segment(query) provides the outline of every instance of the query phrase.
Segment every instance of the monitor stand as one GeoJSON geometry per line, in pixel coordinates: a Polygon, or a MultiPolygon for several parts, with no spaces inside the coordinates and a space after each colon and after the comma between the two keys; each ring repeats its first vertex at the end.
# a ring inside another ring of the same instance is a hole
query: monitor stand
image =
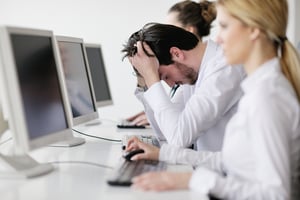
{"type": "Polygon", "coordinates": [[[100,119],[94,119],[94,120],[84,123],[85,126],[93,126],[100,125],[102,123],[100,119]]]}
{"type": "Polygon", "coordinates": [[[72,147],[80,145],[85,143],[86,142],[84,138],[78,137],[74,137],[72,134],[71,137],[66,140],[62,141],[49,145],[49,146],[54,147],[72,147]]]}
{"type": "Polygon", "coordinates": [[[0,153],[0,161],[2,161],[10,167],[10,169],[6,170],[5,168],[4,172],[2,169],[0,172],[0,179],[3,178],[31,178],[43,175],[48,173],[54,170],[54,169],[53,165],[49,164],[50,163],[41,164],[36,161],[28,155],[27,154],[21,155],[11,155],[7,156],[0,153]]]}
{"type": "Polygon", "coordinates": [[[0,106],[0,137],[1,135],[1,134],[5,132],[8,128],[8,124],[7,120],[4,119],[4,115],[2,114],[1,105],[0,106]]]}

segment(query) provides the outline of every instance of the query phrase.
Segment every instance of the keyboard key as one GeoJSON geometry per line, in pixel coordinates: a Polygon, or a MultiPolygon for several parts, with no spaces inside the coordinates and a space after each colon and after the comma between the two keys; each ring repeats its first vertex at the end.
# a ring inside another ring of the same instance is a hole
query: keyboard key
{"type": "Polygon", "coordinates": [[[122,139],[122,148],[124,151],[126,147],[129,139],[133,137],[135,137],[139,138],[139,140],[145,143],[153,145],[160,148],[160,143],[159,141],[155,136],[151,135],[124,135],[122,139]]]}

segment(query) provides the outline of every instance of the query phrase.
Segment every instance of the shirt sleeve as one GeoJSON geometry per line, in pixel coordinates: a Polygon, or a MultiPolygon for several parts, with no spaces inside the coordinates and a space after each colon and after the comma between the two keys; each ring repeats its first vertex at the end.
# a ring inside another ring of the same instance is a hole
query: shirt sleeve
{"type": "Polygon", "coordinates": [[[147,102],[144,97],[144,93],[146,93],[142,90],[140,90],[137,86],[135,93],[135,95],[139,101],[143,104],[145,113],[149,122],[151,126],[151,127],[158,138],[159,140],[164,141],[166,140],[164,135],[162,133],[155,119],[154,114],[152,109],[147,102]]]}
{"type": "Polygon", "coordinates": [[[293,121],[292,111],[284,104],[276,104],[276,98],[271,101],[265,101],[266,97],[262,97],[263,93],[255,99],[255,106],[249,106],[249,120],[251,120],[251,126],[246,127],[248,133],[247,137],[252,146],[251,150],[255,159],[252,164],[255,166],[251,179],[247,178],[247,174],[239,175],[236,170],[232,170],[233,165],[223,173],[207,168],[199,167],[193,174],[189,184],[190,189],[205,193],[209,193],[219,198],[238,200],[248,199],[259,200],[271,199],[276,200],[290,199],[291,172],[290,171],[291,167],[289,139],[292,133],[289,121],[293,121]],[[259,115],[253,116],[254,113],[259,113],[259,115]],[[265,99],[262,101],[258,100],[261,98],[265,99]]]}
{"type": "Polygon", "coordinates": [[[197,151],[190,149],[186,149],[166,144],[163,144],[160,150],[159,160],[174,164],[184,164],[191,165],[195,167],[204,166],[206,166],[217,171],[222,171],[221,160],[221,153],[219,152],[197,151]]]}
{"type": "Polygon", "coordinates": [[[215,171],[208,168],[200,167],[195,170],[190,180],[189,185],[189,189],[205,194],[211,194],[216,197],[221,199],[242,200],[246,199],[257,200],[263,200],[267,199],[278,200],[289,199],[287,195],[284,192],[282,188],[277,188],[271,185],[264,185],[257,182],[252,182],[245,180],[239,179],[230,175],[225,175],[215,171]]]}
{"type": "Polygon", "coordinates": [[[224,64],[217,68],[218,70],[208,73],[201,81],[200,86],[195,88],[195,92],[185,104],[184,110],[183,108],[171,102],[168,96],[160,83],[153,84],[145,93],[144,96],[149,105],[153,110],[155,119],[161,131],[164,135],[168,143],[182,147],[188,147],[195,142],[195,141],[201,134],[203,132],[214,126],[217,121],[237,102],[241,95],[239,87],[242,77],[240,71],[234,67],[229,67],[224,64]]]}

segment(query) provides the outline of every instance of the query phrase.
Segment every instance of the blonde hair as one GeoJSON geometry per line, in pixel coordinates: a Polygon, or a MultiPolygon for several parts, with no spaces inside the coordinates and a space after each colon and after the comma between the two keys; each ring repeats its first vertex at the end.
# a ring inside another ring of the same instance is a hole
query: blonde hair
{"type": "Polygon", "coordinates": [[[265,33],[270,40],[274,42],[274,47],[278,49],[281,65],[282,70],[287,79],[289,80],[293,87],[297,95],[299,103],[300,101],[300,57],[297,51],[293,45],[289,42],[286,36],[286,32],[288,19],[288,4],[286,0],[218,0],[216,5],[220,5],[226,9],[230,14],[249,26],[258,28],[265,33]]]}

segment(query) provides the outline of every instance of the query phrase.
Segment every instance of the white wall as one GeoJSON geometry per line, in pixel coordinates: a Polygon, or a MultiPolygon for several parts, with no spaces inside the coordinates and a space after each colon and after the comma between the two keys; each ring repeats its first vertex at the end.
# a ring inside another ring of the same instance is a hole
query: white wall
{"type": "Polygon", "coordinates": [[[295,4],[293,10],[295,14],[292,18],[294,21],[293,25],[292,26],[295,30],[295,37],[294,44],[298,46],[298,50],[300,51],[300,20],[299,22],[300,16],[300,11],[299,13],[300,5],[300,1],[298,0],[294,0],[295,4]]]}
{"type": "Polygon", "coordinates": [[[300,9],[300,1],[298,0],[288,0],[289,6],[289,20],[287,34],[288,39],[296,46],[300,41],[300,23],[299,21],[300,17],[300,13],[298,9],[300,9]]]}
{"type": "MultiPolygon", "coordinates": [[[[164,22],[167,10],[172,5],[179,0],[121,0],[117,1],[109,0],[0,0],[0,24],[5,24],[53,30],[55,34],[79,37],[83,38],[87,42],[93,42],[102,44],[103,52],[112,94],[115,105],[100,109],[100,114],[104,117],[111,117],[115,119],[121,117],[125,117],[134,113],[142,109],[141,105],[134,97],[133,92],[136,83],[130,66],[127,60],[121,61],[122,55],[120,51],[123,45],[130,35],[132,33],[142,27],[145,23],[153,21],[160,22],[164,22]]],[[[295,27],[296,21],[300,16],[299,12],[296,13],[296,7],[299,7],[299,0],[289,0],[291,10],[288,36],[295,45],[300,39],[300,30],[299,23],[295,27]]]]}
{"type": "Polygon", "coordinates": [[[145,23],[154,21],[157,22],[164,22],[168,8],[176,2],[176,0],[153,0],[149,1],[141,0],[125,0],[123,1],[103,0],[11,0],[0,0],[0,24],[21,26],[53,30],[54,34],[70,36],[83,38],[87,42],[101,43],[103,49],[104,59],[114,102],[114,106],[100,108],[99,111],[101,116],[115,119],[128,116],[136,112],[140,111],[142,107],[133,94],[136,83],[135,78],[132,74],[132,70],[127,60],[121,61],[122,55],[120,51],[130,35],[142,27],[145,23]]]}

